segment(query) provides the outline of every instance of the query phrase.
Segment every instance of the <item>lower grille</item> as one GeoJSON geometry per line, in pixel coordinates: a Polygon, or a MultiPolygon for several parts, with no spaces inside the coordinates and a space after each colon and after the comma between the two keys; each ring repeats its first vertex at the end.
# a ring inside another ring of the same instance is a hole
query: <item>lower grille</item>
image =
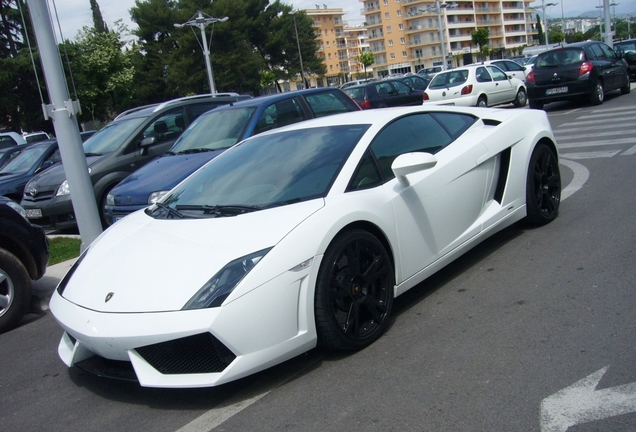
{"type": "Polygon", "coordinates": [[[210,333],[201,334],[137,348],[136,351],[152,366],[163,374],[186,374],[222,372],[236,357],[231,351],[210,333]]]}
{"type": "Polygon", "coordinates": [[[126,361],[118,361],[106,359],[96,355],[76,363],[75,362],[74,366],[88,373],[100,377],[128,381],[137,381],[136,375],[131,363],[126,361]]]}

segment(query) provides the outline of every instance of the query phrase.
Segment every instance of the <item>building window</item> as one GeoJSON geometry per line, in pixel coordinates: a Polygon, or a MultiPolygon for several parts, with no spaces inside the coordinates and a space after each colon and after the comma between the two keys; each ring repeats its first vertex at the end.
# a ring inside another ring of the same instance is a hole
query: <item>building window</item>
{"type": "Polygon", "coordinates": [[[396,54],[392,53],[391,52],[390,57],[392,60],[395,60],[395,55],[396,54]]]}
{"type": "Polygon", "coordinates": [[[400,17],[402,16],[402,11],[400,10],[397,11],[397,16],[400,17]]]}
{"type": "Polygon", "coordinates": [[[391,13],[387,12],[385,14],[385,19],[388,19],[386,20],[390,19],[390,14],[391,13]]]}
{"type": "Polygon", "coordinates": [[[403,24],[399,24],[399,29],[401,32],[404,28],[403,24]]]}
{"type": "Polygon", "coordinates": [[[392,31],[392,26],[387,26],[387,33],[391,33],[392,31]]]}
{"type": "Polygon", "coordinates": [[[384,2],[383,2],[386,7],[388,4],[388,0],[384,0],[384,2]]]}
{"type": "Polygon", "coordinates": [[[400,42],[401,44],[405,44],[405,38],[401,37],[403,38],[400,38],[400,42]]]}
{"type": "Polygon", "coordinates": [[[389,40],[389,42],[388,40],[389,46],[393,46],[393,40],[389,40]]]}
{"type": "Polygon", "coordinates": [[[407,57],[407,53],[406,51],[402,51],[402,57],[405,58],[407,57]]]}

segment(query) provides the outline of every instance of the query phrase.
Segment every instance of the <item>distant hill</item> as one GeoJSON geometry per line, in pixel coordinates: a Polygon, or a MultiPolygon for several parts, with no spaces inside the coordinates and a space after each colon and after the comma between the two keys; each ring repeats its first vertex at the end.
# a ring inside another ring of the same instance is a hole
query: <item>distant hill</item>
{"type": "MultiPolygon", "coordinates": [[[[611,7],[610,10],[613,18],[615,13],[617,16],[636,16],[636,0],[622,0],[615,7],[611,7]]],[[[575,6],[574,8],[570,9],[565,12],[566,17],[591,18],[596,18],[600,17],[602,13],[602,9],[598,8],[591,10],[583,10],[579,9],[575,6]]],[[[560,17],[560,14],[553,10],[552,13],[545,14],[550,18],[555,18],[560,17]]],[[[617,3],[615,0],[610,3],[617,3]]]]}

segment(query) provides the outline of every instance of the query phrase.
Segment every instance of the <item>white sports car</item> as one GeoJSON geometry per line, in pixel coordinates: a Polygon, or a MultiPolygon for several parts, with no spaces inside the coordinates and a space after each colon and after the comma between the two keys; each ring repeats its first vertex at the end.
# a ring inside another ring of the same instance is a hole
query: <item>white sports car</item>
{"type": "Polygon", "coordinates": [[[65,331],[57,351],[64,362],[93,372],[138,380],[143,387],[196,387],[220,385],[275,365],[319,345],[330,349],[353,350],[368,346],[383,333],[389,322],[394,297],[402,294],[492,234],[524,218],[531,224],[545,224],[557,217],[561,185],[556,142],[544,111],[425,106],[366,111],[321,118],[250,138],[205,165],[152,206],[130,215],[107,230],[87,249],[57,287],[49,307],[65,331]]]}

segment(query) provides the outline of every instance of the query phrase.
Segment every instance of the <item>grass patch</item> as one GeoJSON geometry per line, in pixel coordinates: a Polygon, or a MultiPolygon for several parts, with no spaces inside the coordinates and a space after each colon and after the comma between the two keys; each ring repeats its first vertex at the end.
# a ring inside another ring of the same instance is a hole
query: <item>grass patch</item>
{"type": "Polygon", "coordinates": [[[80,252],[81,240],[77,238],[61,237],[56,237],[54,238],[49,238],[49,242],[50,256],[48,266],[52,265],[78,257],[80,252]]]}

